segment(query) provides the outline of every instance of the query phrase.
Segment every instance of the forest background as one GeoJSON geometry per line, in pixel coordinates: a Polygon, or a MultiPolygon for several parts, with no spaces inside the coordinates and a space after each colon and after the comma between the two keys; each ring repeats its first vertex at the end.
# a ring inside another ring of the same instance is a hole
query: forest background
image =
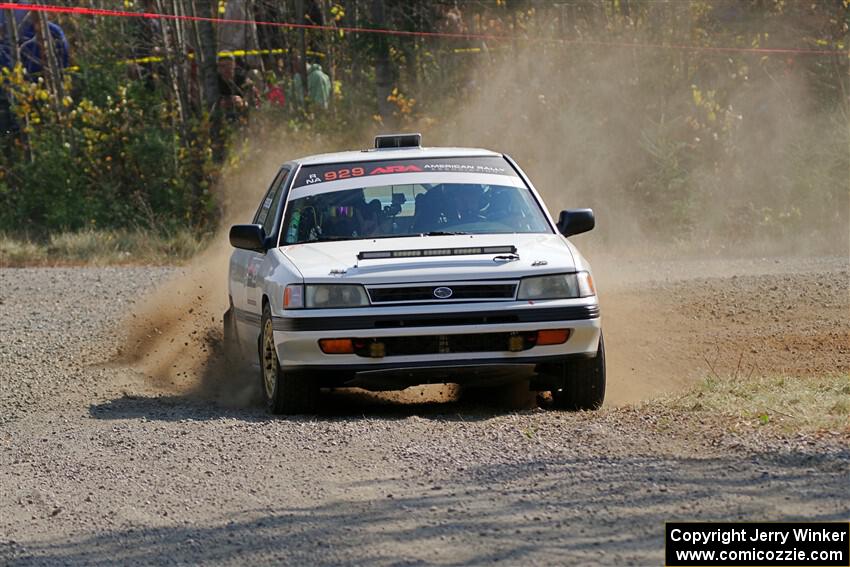
{"type": "Polygon", "coordinates": [[[0,143],[0,264],[97,259],[108,261],[172,261],[193,256],[227,220],[228,201],[256,198],[270,181],[243,175],[246,168],[268,169],[306,153],[368,147],[374,133],[421,130],[426,145],[482,146],[511,154],[527,171],[552,207],[592,206],[600,220],[595,245],[624,249],[659,244],[718,252],[735,247],[802,252],[847,248],[850,181],[850,7],[847,0],[296,0],[284,2],[269,0],[62,0],[50,5],[177,15],[177,19],[118,17],[3,10],[0,40],[4,126],[0,143]],[[331,84],[326,106],[308,91],[314,65],[331,84]],[[36,52],[48,55],[27,68],[27,26],[36,52]],[[243,101],[234,105],[228,85],[236,82],[243,101]],[[235,64],[235,78],[222,81],[223,68],[235,64]]]}

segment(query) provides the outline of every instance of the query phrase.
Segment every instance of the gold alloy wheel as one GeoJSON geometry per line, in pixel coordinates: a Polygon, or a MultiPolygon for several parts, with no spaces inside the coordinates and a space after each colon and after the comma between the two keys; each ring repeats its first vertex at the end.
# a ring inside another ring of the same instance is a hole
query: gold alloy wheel
{"type": "Polygon", "coordinates": [[[263,362],[263,374],[266,393],[268,400],[273,397],[278,371],[278,362],[274,344],[273,325],[270,318],[265,321],[263,332],[263,362]]]}

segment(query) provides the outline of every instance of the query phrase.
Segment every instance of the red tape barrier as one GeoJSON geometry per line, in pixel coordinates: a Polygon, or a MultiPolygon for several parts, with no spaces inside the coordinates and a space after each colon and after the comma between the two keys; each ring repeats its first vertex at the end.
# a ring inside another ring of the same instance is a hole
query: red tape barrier
{"type": "Polygon", "coordinates": [[[553,43],[568,45],[602,47],[670,49],[679,50],[722,53],[751,53],[765,55],[843,55],[850,56],[850,50],[828,50],[801,48],[720,47],[630,42],[610,42],[600,41],[538,38],[534,39],[503,35],[443,32],[429,32],[343,26],[329,26],[325,25],[215,18],[209,17],[87,8],[81,7],[69,7],[34,4],[18,4],[7,2],[0,2],[0,9],[30,11],[77,15],[209,22],[220,24],[256,25],[261,26],[328,31],[342,31],[349,33],[383,34],[383,35],[502,41],[527,41],[553,43]]]}

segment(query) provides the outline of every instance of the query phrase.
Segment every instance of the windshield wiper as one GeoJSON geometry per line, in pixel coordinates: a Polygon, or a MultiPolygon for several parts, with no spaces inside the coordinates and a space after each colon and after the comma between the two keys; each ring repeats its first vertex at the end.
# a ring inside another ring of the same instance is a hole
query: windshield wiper
{"type": "Polygon", "coordinates": [[[438,231],[432,231],[425,233],[395,234],[365,236],[342,236],[328,235],[322,236],[316,240],[310,240],[298,242],[292,244],[308,244],[332,241],[361,240],[386,239],[393,238],[402,238],[424,236],[422,235],[431,236],[464,235],[471,234],[466,232],[438,231]]]}
{"type": "Polygon", "coordinates": [[[302,242],[305,243],[312,243],[330,241],[338,241],[351,240],[362,239],[366,237],[352,236],[341,236],[327,235],[319,237],[317,240],[307,241],[302,242]]]}

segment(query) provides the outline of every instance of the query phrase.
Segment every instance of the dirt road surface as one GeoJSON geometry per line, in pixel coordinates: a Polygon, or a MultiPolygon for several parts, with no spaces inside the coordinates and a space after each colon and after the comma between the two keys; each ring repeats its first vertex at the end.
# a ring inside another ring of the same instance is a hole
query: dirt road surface
{"type": "MultiPolygon", "coordinates": [[[[847,435],[767,435],[723,421],[631,402],[683,388],[705,375],[808,375],[846,373],[850,365],[847,258],[768,259],[727,262],[600,262],[597,267],[609,354],[609,401],[599,413],[561,413],[519,400],[456,397],[447,389],[416,389],[395,397],[354,391],[322,394],[323,412],[315,417],[272,418],[232,397],[233,388],[168,383],[148,378],[137,366],[111,363],[135,323],[121,321],[149,290],[182,273],[178,268],[72,268],[0,270],[0,564],[153,564],[446,565],[661,564],[665,520],[847,520],[850,515],[850,442],[847,435]]],[[[214,355],[215,339],[187,331],[182,349],[214,355]]]]}

